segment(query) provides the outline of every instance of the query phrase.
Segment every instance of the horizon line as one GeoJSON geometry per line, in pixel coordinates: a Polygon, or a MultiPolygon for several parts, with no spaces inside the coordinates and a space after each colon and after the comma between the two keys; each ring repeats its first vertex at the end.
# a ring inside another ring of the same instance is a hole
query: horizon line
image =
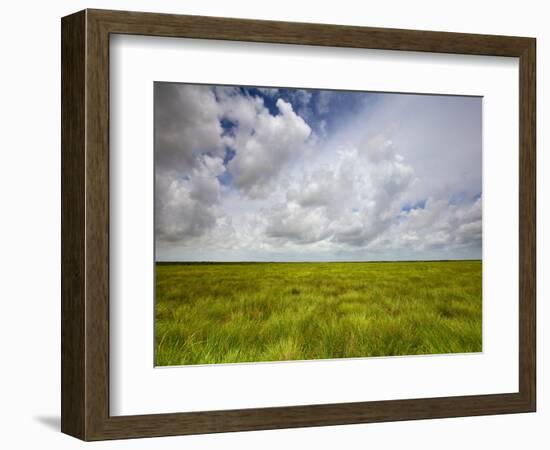
{"type": "Polygon", "coordinates": [[[388,263],[411,262],[449,262],[472,261],[478,261],[482,262],[482,258],[466,258],[464,259],[440,259],[396,260],[328,260],[310,261],[306,260],[294,261],[277,261],[267,260],[263,261],[257,260],[243,260],[221,261],[210,260],[182,261],[155,261],[155,263],[166,264],[222,264],[226,263],[228,264],[249,263],[247,264],[256,263],[260,264],[263,263],[388,263]]]}

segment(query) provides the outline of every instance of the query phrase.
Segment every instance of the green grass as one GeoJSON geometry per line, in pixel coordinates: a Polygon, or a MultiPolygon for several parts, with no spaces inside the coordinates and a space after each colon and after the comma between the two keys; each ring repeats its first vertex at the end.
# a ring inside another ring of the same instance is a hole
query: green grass
{"type": "Polygon", "coordinates": [[[482,261],[449,261],[443,262],[342,263],[298,263],[156,264],[156,366],[319,359],[380,356],[478,352],[482,351],[482,261]]]}

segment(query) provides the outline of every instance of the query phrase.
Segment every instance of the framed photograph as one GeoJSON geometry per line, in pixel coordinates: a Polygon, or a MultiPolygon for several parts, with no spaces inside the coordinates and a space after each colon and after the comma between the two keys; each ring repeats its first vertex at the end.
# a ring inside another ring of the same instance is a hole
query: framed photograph
{"type": "Polygon", "coordinates": [[[62,431],[84,441],[527,412],[536,409],[536,234],[535,38],[530,38],[97,10],[87,10],[62,18],[62,431]]]}

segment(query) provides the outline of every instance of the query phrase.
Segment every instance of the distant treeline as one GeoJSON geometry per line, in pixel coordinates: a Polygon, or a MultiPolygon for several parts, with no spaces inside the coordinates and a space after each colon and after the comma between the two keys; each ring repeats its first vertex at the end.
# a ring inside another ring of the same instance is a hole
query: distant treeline
{"type": "Polygon", "coordinates": [[[456,262],[481,262],[481,259],[455,259],[457,260],[448,259],[446,260],[394,260],[372,261],[157,261],[156,265],[219,265],[223,264],[240,265],[271,264],[318,264],[337,263],[342,264],[389,263],[433,263],[456,262]]]}

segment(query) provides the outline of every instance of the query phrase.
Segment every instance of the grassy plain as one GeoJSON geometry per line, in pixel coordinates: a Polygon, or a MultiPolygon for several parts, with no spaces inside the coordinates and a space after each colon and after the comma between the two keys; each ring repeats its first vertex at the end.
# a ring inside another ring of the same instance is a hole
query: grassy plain
{"type": "Polygon", "coordinates": [[[156,366],[341,358],[356,357],[482,352],[482,261],[446,261],[442,262],[289,263],[156,263],[156,304],[155,308],[156,366]]]}

